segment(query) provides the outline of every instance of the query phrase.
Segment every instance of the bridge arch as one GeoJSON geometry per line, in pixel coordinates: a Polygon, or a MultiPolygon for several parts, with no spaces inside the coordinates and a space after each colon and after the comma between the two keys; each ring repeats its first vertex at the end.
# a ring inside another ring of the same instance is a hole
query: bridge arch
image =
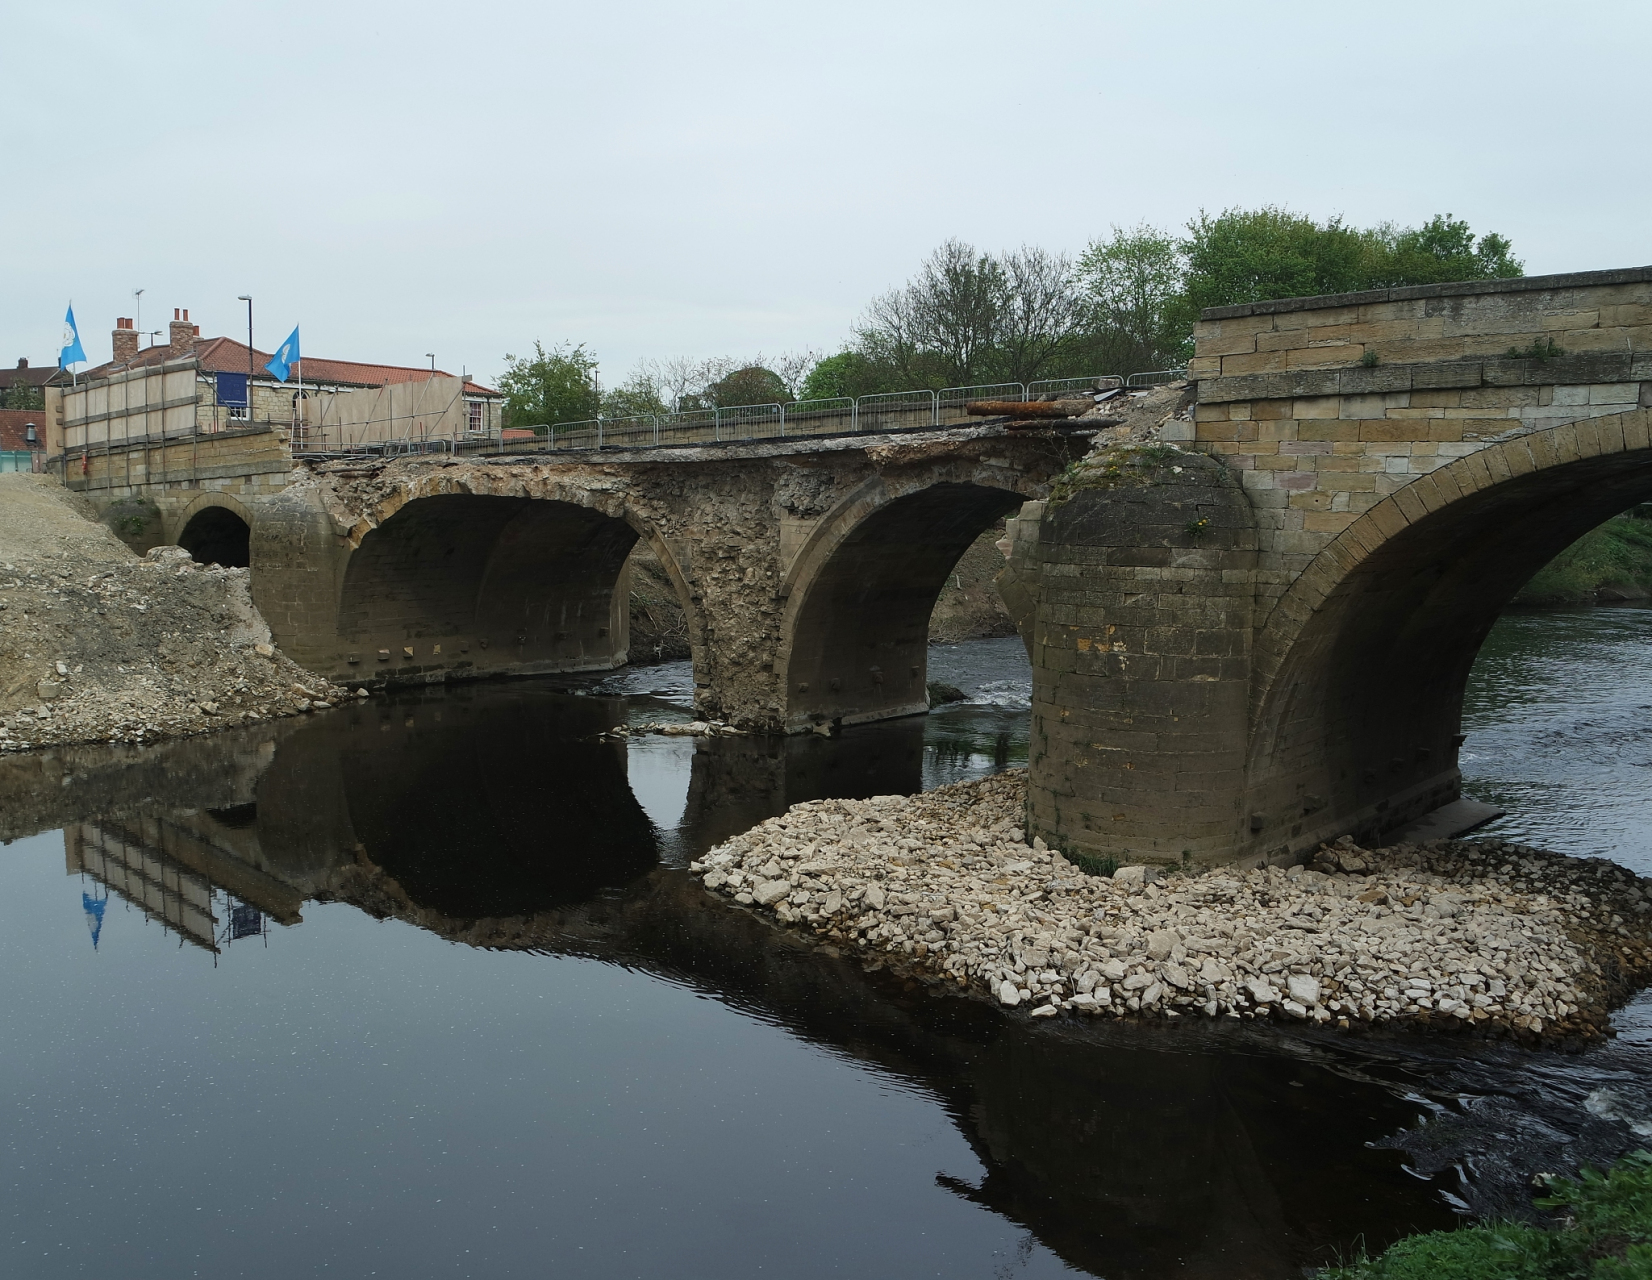
{"type": "Polygon", "coordinates": [[[1652,498],[1652,414],[1641,410],[1531,432],[1454,460],[1397,491],[1355,521],[1315,557],[1276,604],[1256,636],[1253,663],[1244,844],[1265,855],[1345,830],[1372,837],[1457,796],[1462,703],[1473,660],[1501,610],[1529,578],[1577,537],[1639,501],[1652,498]]]}
{"type": "Polygon", "coordinates": [[[208,493],[196,498],[176,516],[174,543],[186,549],[196,561],[203,564],[216,563],[229,568],[248,568],[251,563],[251,536],[253,517],[247,506],[229,494],[208,493]]]}
{"type": "Polygon", "coordinates": [[[787,593],[775,668],[784,679],[783,722],[786,732],[801,732],[825,725],[845,725],[927,711],[927,653],[930,616],[949,572],[979,535],[1030,498],[1043,496],[1046,487],[1008,471],[990,476],[940,474],[905,484],[876,475],[847,496],[822,520],[788,569],[783,589],[787,593]]]}
{"type": "MultiPolygon", "coordinates": [[[[372,654],[380,671],[398,678],[443,672],[471,674],[606,669],[625,661],[628,642],[628,602],[624,584],[624,563],[641,534],[629,518],[557,496],[531,496],[519,490],[507,493],[456,491],[404,496],[377,523],[352,535],[356,544],[342,575],[337,616],[339,640],[358,655],[372,654]]],[[[680,576],[667,550],[651,539],[680,592],[680,576]]]]}

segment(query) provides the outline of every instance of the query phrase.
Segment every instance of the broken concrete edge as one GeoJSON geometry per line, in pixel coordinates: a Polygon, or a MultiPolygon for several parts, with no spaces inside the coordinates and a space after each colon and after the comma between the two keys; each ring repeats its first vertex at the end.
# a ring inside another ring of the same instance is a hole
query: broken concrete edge
{"type": "Polygon", "coordinates": [[[1505,815],[1506,811],[1496,806],[1465,797],[1461,797],[1416,819],[1383,833],[1382,844],[1423,844],[1438,840],[1459,837],[1505,815]]]}

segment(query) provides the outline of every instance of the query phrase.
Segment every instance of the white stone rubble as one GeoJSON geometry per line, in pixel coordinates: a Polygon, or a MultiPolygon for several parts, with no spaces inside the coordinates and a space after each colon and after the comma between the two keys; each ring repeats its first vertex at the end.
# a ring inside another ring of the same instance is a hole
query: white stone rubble
{"type": "Polygon", "coordinates": [[[1574,859],[1498,842],[1444,842],[1367,852],[1345,840],[1319,853],[1312,866],[1165,874],[1145,867],[1121,867],[1110,878],[1086,873],[1020,830],[1026,773],[1016,771],[915,796],[807,802],[713,849],[691,866],[707,888],[867,955],[1036,1015],[1276,1018],[1344,1027],[1405,1022],[1552,1038],[1601,1035],[1609,1008],[1652,971],[1648,934],[1652,884],[1602,859],[1574,859]]]}

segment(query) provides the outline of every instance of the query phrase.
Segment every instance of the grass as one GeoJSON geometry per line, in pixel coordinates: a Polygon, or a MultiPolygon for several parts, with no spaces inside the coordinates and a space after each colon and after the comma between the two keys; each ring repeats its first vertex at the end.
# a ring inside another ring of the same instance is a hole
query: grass
{"type": "Polygon", "coordinates": [[[1376,1257],[1320,1272],[1321,1280],[1652,1280],[1652,1153],[1637,1151],[1625,1156],[1607,1173],[1585,1169],[1578,1179],[1551,1177],[1546,1180],[1548,1194],[1536,1200],[1538,1206],[1565,1211],[1549,1226],[1499,1221],[1407,1237],[1376,1257]]]}
{"type": "Polygon", "coordinates": [[[1635,587],[1652,593],[1652,520],[1630,515],[1613,518],[1580,538],[1535,574],[1514,598],[1516,604],[1557,606],[1592,603],[1602,586],[1635,587]]]}

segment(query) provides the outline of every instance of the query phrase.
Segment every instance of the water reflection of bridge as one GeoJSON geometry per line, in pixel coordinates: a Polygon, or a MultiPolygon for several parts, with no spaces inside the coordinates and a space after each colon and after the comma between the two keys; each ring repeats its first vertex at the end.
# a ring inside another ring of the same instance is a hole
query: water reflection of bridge
{"type": "MultiPolygon", "coordinates": [[[[1357,1216],[1375,1245],[1384,1232],[1443,1224],[1445,1216],[1391,1154],[1366,1146],[1410,1122],[1413,1108],[1308,1056],[1256,1041],[1184,1034],[1167,1038],[1135,1027],[1031,1027],[974,1002],[937,998],[712,899],[682,872],[660,862],[657,834],[628,787],[624,746],[579,740],[615,722],[617,706],[602,698],[560,698],[538,689],[469,687],[361,705],[297,727],[269,726],[156,748],[175,768],[150,771],[129,797],[116,790],[126,756],[98,751],[61,752],[55,764],[109,804],[106,816],[64,825],[70,868],[88,872],[199,946],[213,946],[213,904],[223,893],[291,925],[306,902],[341,902],[472,946],[590,957],[680,981],[866,1066],[905,1080],[941,1104],[988,1170],[979,1184],[941,1180],[951,1192],[1027,1227],[1071,1265],[1097,1274],[1278,1278],[1349,1246],[1349,1185],[1366,1197],[1357,1216]],[[215,761],[237,784],[202,793],[199,758],[215,761]],[[174,794],[154,780],[169,771],[187,780],[174,794]]],[[[890,791],[921,768],[921,737],[908,741],[898,721],[830,740],[717,739],[695,753],[685,838],[706,843],[810,793],[890,791]]],[[[44,775],[33,781],[35,800],[75,789],[44,775]]],[[[0,800],[11,794],[9,770],[41,763],[0,761],[0,800]]]]}

